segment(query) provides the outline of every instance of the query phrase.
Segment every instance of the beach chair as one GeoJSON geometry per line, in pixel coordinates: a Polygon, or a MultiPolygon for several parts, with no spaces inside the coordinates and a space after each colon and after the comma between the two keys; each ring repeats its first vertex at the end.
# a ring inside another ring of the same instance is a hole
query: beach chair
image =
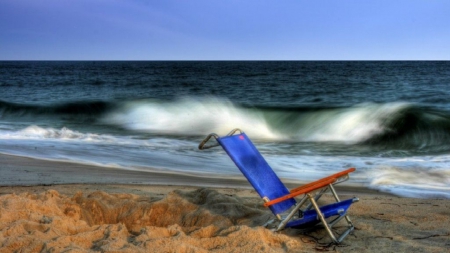
{"type": "Polygon", "coordinates": [[[349,179],[349,174],[356,169],[351,168],[316,181],[296,188],[289,191],[268,164],[245,133],[238,129],[234,129],[228,135],[221,137],[214,133],[207,136],[199,145],[199,149],[203,150],[220,145],[226,152],[264,201],[264,205],[270,209],[276,218],[266,224],[266,226],[273,226],[274,231],[279,231],[286,228],[310,229],[320,224],[324,227],[334,243],[339,244],[355,228],[347,212],[352,203],[358,201],[358,197],[342,201],[339,198],[333,185],[340,183],[349,179]],[[327,192],[331,192],[334,197],[335,202],[319,207],[318,202],[319,198],[327,192]],[[346,222],[345,231],[338,236],[331,228],[343,218],[346,222]],[[211,145],[205,145],[213,136],[218,143],[211,145]],[[300,198],[298,201],[294,198],[298,196],[300,198]]]}

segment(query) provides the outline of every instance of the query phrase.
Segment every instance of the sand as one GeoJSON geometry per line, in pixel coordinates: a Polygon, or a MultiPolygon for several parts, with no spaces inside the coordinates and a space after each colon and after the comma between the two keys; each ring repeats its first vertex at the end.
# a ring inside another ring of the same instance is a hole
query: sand
{"type": "MultiPolygon", "coordinates": [[[[175,185],[168,185],[166,181],[161,185],[138,182],[126,182],[127,174],[95,167],[82,166],[85,170],[108,179],[95,184],[91,182],[64,182],[63,177],[56,172],[62,169],[71,170],[78,165],[36,161],[14,157],[0,156],[0,162],[11,161],[0,165],[2,175],[0,191],[0,252],[190,252],[320,252],[324,251],[345,252],[450,252],[450,200],[401,198],[357,188],[343,188],[342,200],[356,196],[361,200],[350,207],[349,214],[357,228],[339,245],[333,245],[323,229],[316,229],[305,233],[291,228],[276,233],[260,226],[273,217],[270,211],[262,206],[262,201],[252,189],[234,186],[223,188],[228,183],[218,180],[217,187],[209,186],[213,181],[208,181],[206,186],[182,186],[182,176],[175,176],[175,185]],[[27,179],[26,174],[35,176],[44,173],[61,178],[61,182],[55,183],[36,184],[31,176],[27,179]],[[29,170],[20,174],[27,183],[14,183],[15,177],[11,170],[29,170]]],[[[148,173],[132,172],[129,176],[133,179],[153,177],[148,173]]],[[[189,185],[196,177],[189,177],[184,185],[189,185]]],[[[327,201],[331,197],[325,196],[322,201],[327,201]]],[[[170,176],[165,175],[165,180],[170,181],[170,176]]]]}

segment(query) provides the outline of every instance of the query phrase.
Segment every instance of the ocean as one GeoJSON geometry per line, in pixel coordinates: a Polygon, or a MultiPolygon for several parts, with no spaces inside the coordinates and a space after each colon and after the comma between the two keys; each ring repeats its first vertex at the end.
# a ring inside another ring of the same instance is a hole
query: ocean
{"type": "Polygon", "coordinates": [[[197,145],[210,133],[224,135],[235,128],[241,128],[251,139],[282,180],[303,183],[352,167],[357,169],[346,184],[369,188],[406,197],[431,198],[450,198],[450,62],[444,61],[166,61],[1,61],[0,69],[0,153],[40,159],[88,164],[124,170],[138,170],[198,176],[200,186],[204,177],[227,179],[242,177],[239,171],[220,147],[201,151],[197,145]]]}

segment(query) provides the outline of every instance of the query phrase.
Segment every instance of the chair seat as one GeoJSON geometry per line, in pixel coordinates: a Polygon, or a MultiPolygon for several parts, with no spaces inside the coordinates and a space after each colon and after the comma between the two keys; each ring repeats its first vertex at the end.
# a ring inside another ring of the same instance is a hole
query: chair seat
{"type": "MultiPolygon", "coordinates": [[[[345,216],[349,207],[356,200],[353,198],[321,207],[320,209],[324,217],[327,218],[334,216],[345,216]]],[[[318,218],[317,211],[313,209],[307,210],[309,211],[303,212],[303,217],[289,222],[286,226],[287,227],[295,228],[300,229],[310,227],[317,224],[322,221],[318,218]]]]}

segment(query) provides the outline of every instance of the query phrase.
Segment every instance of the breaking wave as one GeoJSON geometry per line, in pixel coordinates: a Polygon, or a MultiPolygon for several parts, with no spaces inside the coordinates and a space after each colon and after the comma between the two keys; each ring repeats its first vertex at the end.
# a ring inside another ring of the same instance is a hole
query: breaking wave
{"type": "Polygon", "coordinates": [[[266,107],[235,104],[228,100],[215,98],[186,98],[169,101],[151,100],[76,102],[54,105],[24,105],[5,102],[0,102],[0,118],[13,118],[33,117],[38,123],[40,117],[47,119],[52,118],[68,121],[74,123],[84,123],[91,120],[93,124],[104,124],[120,128],[127,131],[157,134],[195,136],[213,132],[222,135],[236,127],[241,128],[254,138],[296,142],[336,142],[354,144],[361,144],[403,149],[427,149],[431,148],[436,151],[443,151],[450,150],[450,112],[421,107],[410,103],[401,102],[378,104],[372,103],[360,104],[349,107],[266,107]]]}

